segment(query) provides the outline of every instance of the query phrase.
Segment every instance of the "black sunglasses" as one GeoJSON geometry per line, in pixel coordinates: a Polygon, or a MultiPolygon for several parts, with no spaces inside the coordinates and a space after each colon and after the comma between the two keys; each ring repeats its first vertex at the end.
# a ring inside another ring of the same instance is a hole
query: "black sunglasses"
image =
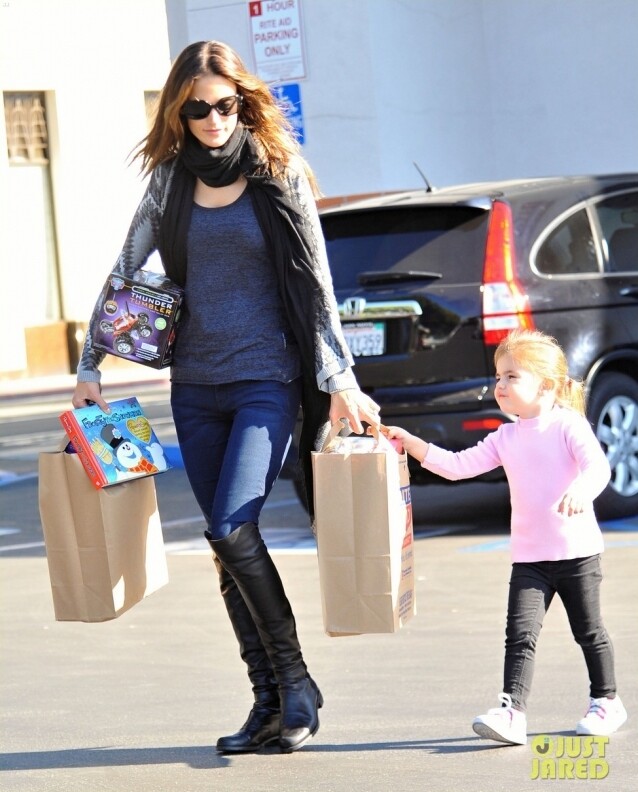
{"type": "Polygon", "coordinates": [[[204,120],[214,110],[220,115],[226,117],[238,113],[242,105],[243,99],[241,95],[237,94],[222,98],[215,104],[210,104],[204,100],[192,99],[185,102],[180,111],[181,115],[192,120],[204,120]]]}

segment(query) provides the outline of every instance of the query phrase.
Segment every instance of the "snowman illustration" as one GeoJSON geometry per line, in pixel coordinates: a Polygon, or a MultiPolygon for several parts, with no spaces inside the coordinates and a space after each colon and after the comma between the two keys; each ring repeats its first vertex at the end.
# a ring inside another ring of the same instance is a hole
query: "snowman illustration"
{"type": "Polygon", "coordinates": [[[113,424],[107,424],[101,431],[101,437],[104,443],[112,449],[117,480],[129,478],[131,474],[139,473],[154,474],[167,469],[167,464],[161,448],[157,442],[145,447],[153,459],[153,463],[145,458],[139,446],[131,440],[124,437],[119,429],[113,424]]]}

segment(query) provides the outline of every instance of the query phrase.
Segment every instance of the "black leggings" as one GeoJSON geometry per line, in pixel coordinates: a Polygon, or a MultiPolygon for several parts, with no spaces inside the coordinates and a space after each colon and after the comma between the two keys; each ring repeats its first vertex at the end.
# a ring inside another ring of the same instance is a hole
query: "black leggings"
{"type": "Polygon", "coordinates": [[[590,678],[590,694],[594,699],[616,694],[613,647],[602,621],[600,609],[600,585],[602,578],[599,555],[589,557],[558,561],[513,564],[510,582],[505,647],[504,680],[503,690],[511,696],[513,706],[524,712],[533,677],[536,646],[545,615],[556,593],[563,602],[575,640],[582,648],[590,678]]]}

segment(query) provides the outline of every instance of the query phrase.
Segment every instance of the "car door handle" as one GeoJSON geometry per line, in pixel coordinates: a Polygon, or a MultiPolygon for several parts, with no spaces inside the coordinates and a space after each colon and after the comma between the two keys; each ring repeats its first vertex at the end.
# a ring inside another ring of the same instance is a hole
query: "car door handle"
{"type": "Polygon", "coordinates": [[[620,290],[620,295],[624,297],[629,297],[638,298],[638,285],[634,285],[625,287],[620,290]]]}

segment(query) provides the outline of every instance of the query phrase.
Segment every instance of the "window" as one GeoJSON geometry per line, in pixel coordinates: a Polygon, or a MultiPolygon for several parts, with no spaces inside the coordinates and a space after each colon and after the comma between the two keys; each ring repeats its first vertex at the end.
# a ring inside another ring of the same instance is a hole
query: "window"
{"type": "Polygon", "coordinates": [[[43,93],[6,93],[4,97],[4,105],[9,161],[11,165],[28,163],[33,164],[48,164],[48,138],[43,93]]]}
{"type": "Polygon", "coordinates": [[[536,259],[536,265],[540,273],[550,275],[566,275],[588,273],[596,273],[600,271],[589,217],[585,209],[581,209],[570,216],[552,231],[539,249],[536,259]]]}
{"type": "Polygon", "coordinates": [[[50,157],[45,94],[40,92],[5,92],[3,96],[9,167],[7,177],[11,199],[7,224],[11,265],[20,275],[23,282],[30,284],[29,301],[29,325],[36,326],[59,320],[61,315],[56,239],[49,162],[50,157]]]}
{"type": "Polygon", "coordinates": [[[638,272],[638,193],[632,192],[612,197],[598,203],[596,209],[606,251],[608,271],[613,272],[638,272]]]}
{"type": "Polygon", "coordinates": [[[460,206],[454,207],[404,208],[390,207],[384,210],[375,210],[326,214],[321,217],[335,289],[358,289],[358,275],[363,272],[382,271],[408,271],[443,273],[447,283],[465,283],[469,280],[480,281],[482,272],[489,213],[481,209],[460,206]]]}

